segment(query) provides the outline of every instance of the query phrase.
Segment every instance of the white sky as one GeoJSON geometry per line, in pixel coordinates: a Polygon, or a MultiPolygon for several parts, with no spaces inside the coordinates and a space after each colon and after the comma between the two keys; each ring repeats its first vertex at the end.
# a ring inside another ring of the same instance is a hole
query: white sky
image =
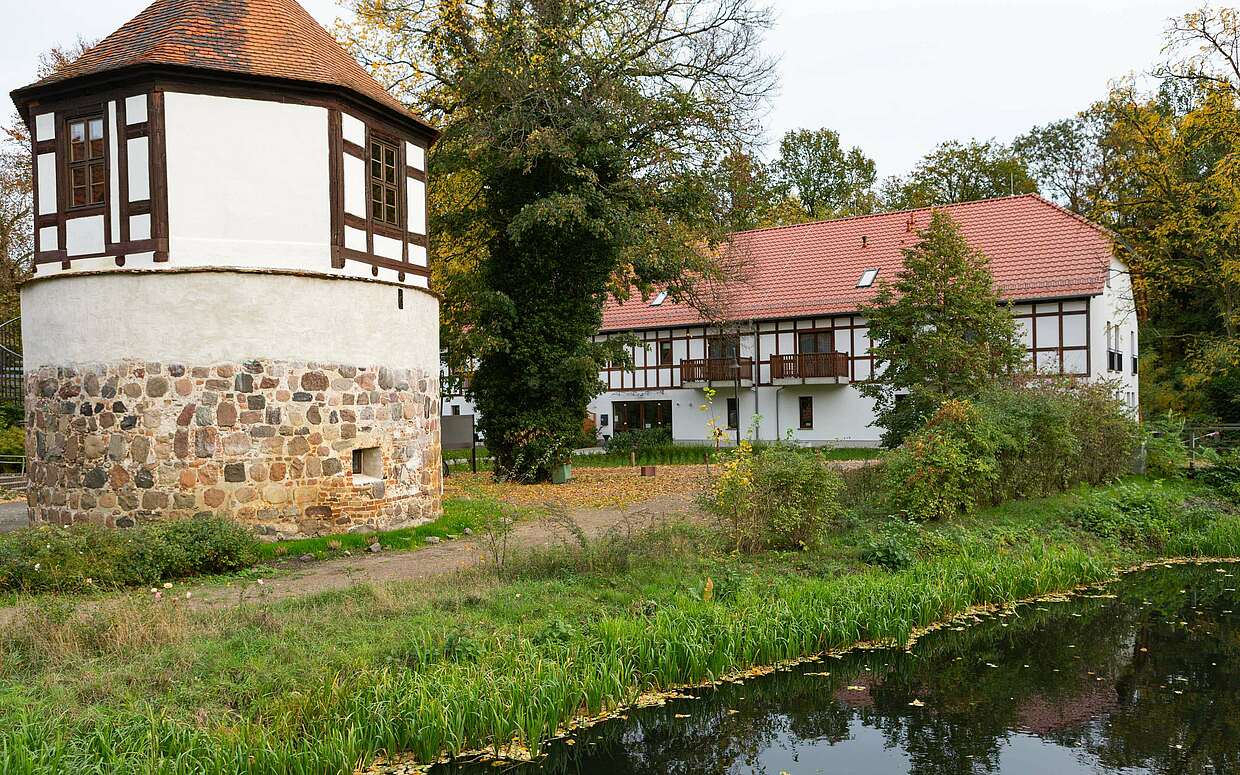
{"type": "MultiPolygon", "coordinates": [[[[949,139],[1010,139],[1033,125],[1068,116],[1104,94],[1109,80],[1147,68],[1158,56],[1165,19],[1196,7],[1192,0],[808,0],[769,0],[778,18],[766,41],[769,52],[780,58],[781,86],[765,122],[773,142],[787,129],[829,127],[839,131],[845,144],[859,146],[877,161],[881,177],[904,172],[937,143],[949,139]]],[[[0,32],[0,89],[5,93],[32,80],[37,55],[54,44],[70,44],[78,33],[89,40],[103,37],[140,11],[149,0],[0,0],[5,25],[0,32]]],[[[335,0],[301,0],[322,23],[331,24],[340,12],[335,0]]]]}

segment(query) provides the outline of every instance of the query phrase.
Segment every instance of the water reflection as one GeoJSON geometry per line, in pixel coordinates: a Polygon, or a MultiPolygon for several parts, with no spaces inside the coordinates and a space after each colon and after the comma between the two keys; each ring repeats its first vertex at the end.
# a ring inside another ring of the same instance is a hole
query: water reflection
{"type": "Polygon", "coordinates": [[[761,773],[933,774],[954,773],[1048,773],[1240,773],[1240,631],[1234,566],[1159,568],[1130,576],[1107,591],[1113,596],[1082,599],[1070,603],[1024,606],[1012,615],[928,636],[912,650],[860,653],[701,693],[698,699],[632,713],[582,733],[572,744],[556,743],[547,758],[534,765],[498,768],[488,765],[452,765],[435,770],[438,775],[477,773],[614,773],[618,775],[761,773]]]}

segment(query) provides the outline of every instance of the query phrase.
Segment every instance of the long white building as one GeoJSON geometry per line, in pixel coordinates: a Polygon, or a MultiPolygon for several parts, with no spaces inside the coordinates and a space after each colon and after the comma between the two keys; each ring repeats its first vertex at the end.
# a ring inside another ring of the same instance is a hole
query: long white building
{"type": "MultiPolygon", "coordinates": [[[[648,301],[608,302],[598,339],[633,333],[643,342],[632,349],[633,368],[608,368],[599,374],[607,389],[589,405],[603,437],[634,428],[669,427],[676,442],[705,443],[719,427],[732,439],[737,426],[761,440],[790,439],[808,445],[877,446],[882,432],[874,426],[873,402],[861,395],[856,386],[869,379],[875,367],[866,320],[858,311],[884,279],[892,281],[902,266],[902,249],[914,245],[931,218],[929,208],[744,232],[733,235],[730,246],[742,267],[742,277],[720,293],[727,324],[709,324],[695,307],[658,295],[648,301]]],[[[1136,410],[1138,399],[1138,326],[1129,274],[1106,230],[1033,194],[945,206],[970,244],[988,255],[997,286],[1014,308],[1031,364],[1041,373],[1115,382],[1118,396],[1136,410]]]]}

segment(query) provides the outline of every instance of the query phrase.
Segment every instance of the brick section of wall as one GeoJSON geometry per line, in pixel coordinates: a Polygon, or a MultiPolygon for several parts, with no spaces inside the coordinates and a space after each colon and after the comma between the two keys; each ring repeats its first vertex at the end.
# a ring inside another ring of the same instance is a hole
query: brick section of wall
{"type": "Polygon", "coordinates": [[[410,369],[257,360],[206,365],[166,364],[131,361],[85,368],[44,368],[26,375],[27,452],[30,458],[28,499],[32,521],[62,524],[84,521],[122,527],[146,520],[213,514],[234,518],[269,536],[304,536],[371,528],[386,529],[429,521],[439,514],[442,484],[437,375],[410,369]],[[382,479],[353,475],[353,450],[377,447],[382,457],[382,479]]]}

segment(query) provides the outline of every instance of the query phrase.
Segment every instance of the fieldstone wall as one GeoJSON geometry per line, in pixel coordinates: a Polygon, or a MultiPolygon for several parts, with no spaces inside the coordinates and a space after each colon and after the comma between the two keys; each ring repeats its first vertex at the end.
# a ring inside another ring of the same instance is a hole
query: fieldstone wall
{"type": "Polygon", "coordinates": [[[414,369],[254,360],[206,365],[128,361],[95,367],[41,369],[26,374],[27,452],[30,458],[28,499],[32,521],[60,524],[89,521],[123,528],[147,520],[214,514],[236,519],[269,536],[304,536],[371,528],[386,529],[429,521],[439,514],[442,482],[440,455],[438,376],[414,369]],[[382,457],[382,478],[353,474],[353,451],[377,447],[382,457]]]}

